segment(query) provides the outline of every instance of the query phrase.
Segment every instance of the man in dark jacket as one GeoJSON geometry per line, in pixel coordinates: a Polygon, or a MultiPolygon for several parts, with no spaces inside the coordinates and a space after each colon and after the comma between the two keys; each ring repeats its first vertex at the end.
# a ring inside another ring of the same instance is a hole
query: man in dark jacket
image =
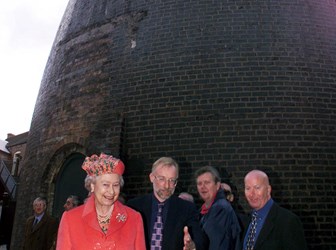
{"type": "Polygon", "coordinates": [[[245,196],[252,210],[253,218],[245,233],[244,244],[244,250],[299,250],[306,250],[307,247],[301,222],[297,216],[288,210],[280,207],[275,203],[271,197],[271,188],[268,177],[265,173],[259,170],[252,170],[246,175],[244,180],[245,186],[245,196]]]}
{"type": "Polygon", "coordinates": [[[161,241],[155,246],[160,246],[162,250],[180,250],[184,249],[191,250],[195,249],[199,250],[206,249],[204,245],[204,236],[199,225],[198,214],[195,204],[177,197],[173,195],[177,183],[178,173],[178,165],[171,157],[163,157],[154,162],[149,178],[153,185],[153,193],[142,196],[128,201],[128,205],[141,213],[143,220],[145,232],[146,244],[147,249],[155,249],[153,245],[156,243],[154,238],[154,234],[161,241]],[[157,218],[160,213],[160,223],[162,223],[163,229],[160,233],[160,237],[155,234],[156,230],[157,218]],[[161,215],[162,210],[162,219],[161,215]]]}
{"type": "Polygon", "coordinates": [[[34,215],[27,219],[25,229],[24,250],[50,250],[54,243],[55,243],[58,226],[57,220],[49,215],[48,215],[46,211],[47,205],[46,199],[42,198],[43,197],[39,197],[34,200],[33,205],[34,215]]]}

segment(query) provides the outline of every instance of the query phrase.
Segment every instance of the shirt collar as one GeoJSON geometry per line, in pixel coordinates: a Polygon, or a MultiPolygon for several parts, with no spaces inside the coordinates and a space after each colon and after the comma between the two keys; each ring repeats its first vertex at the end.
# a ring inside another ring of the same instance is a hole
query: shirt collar
{"type": "Polygon", "coordinates": [[[40,221],[44,215],[44,211],[43,213],[37,216],[35,214],[35,218],[39,220],[37,221],[40,221]]]}
{"type": "Polygon", "coordinates": [[[266,203],[263,208],[260,209],[256,211],[258,215],[259,218],[262,218],[266,217],[272,206],[274,202],[272,198],[270,198],[266,203]]]}
{"type": "Polygon", "coordinates": [[[169,201],[171,197],[170,197],[163,202],[159,201],[154,194],[153,192],[152,197],[152,205],[153,203],[156,207],[159,203],[162,203],[167,204],[169,201]]]}

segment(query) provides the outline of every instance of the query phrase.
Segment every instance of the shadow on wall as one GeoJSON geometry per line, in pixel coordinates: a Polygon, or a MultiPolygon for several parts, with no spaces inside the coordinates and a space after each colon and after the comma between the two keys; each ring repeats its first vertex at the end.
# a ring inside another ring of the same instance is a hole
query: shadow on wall
{"type": "Polygon", "coordinates": [[[123,176],[124,178],[125,183],[123,189],[125,197],[126,200],[131,199],[137,196],[144,194],[145,193],[139,193],[139,190],[142,190],[144,187],[147,191],[145,192],[151,192],[151,185],[148,176],[151,170],[151,166],[147,166],[144,159],[135,157],[132,157],[124,161],[125,167],[125,172],[123,176]],[[141,184],[141,187],[137,186],[141,184]],[[131,169],[132,171],[129,170],[131,169]]]}

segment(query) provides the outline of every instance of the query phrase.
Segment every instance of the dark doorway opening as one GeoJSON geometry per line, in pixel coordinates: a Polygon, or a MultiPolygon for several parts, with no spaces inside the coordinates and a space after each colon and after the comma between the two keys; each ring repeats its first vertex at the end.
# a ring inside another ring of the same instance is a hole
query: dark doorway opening
{"type": "Polygon", "coordinates": [[[70,155],[61,168],[60,172],[57,177],[55,187],[55,197],[53,205],[53,216],[54,216],[60,219],[62,214],[64,210],[63,206],[66,200],[69,195],[75,195],[79,197],[83,201],[87,196],[88,192],[84,186],[84,182],[86,175],[86,173],[81,167],[85,157],[83,154],[75,153],[70,155]]]}

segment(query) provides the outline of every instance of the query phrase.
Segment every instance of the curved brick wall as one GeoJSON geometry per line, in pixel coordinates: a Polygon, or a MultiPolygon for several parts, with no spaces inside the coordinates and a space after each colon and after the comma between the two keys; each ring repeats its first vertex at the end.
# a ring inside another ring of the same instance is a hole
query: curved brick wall
{"type": "Polygon", "coordinates": [[[224,176],[228,176],[239,191],[241,204],[248,211],[242,192],[244,175],[252,168],[260,168],[269,172],[275,200],[299,215],[303,222],[310,249],[334,249],[335,239],[336,117],[336,2],[328,0],[240,1],[170,1],[166,0],[146,1],[101,1],[75,0],[70,2],[53,45],[41,85],[31,126],[20,189],[13,241],[14,246],[21,241],[22,230],[19,226],[30,213],[26,208],[37,194],[44,193],[53,198],[52,175],[57,175],[63,158],[77,150],[89,154],[102,151],[122,157],[127,166],[125,191],[130,197],[145,192],[149,187],[147,177],[150,164],[160,156],[171,155],[181,163],[181,176],[177,191],[195,192],[191,174],[198,167],[209,164],[219,167],[224,176]]]}

